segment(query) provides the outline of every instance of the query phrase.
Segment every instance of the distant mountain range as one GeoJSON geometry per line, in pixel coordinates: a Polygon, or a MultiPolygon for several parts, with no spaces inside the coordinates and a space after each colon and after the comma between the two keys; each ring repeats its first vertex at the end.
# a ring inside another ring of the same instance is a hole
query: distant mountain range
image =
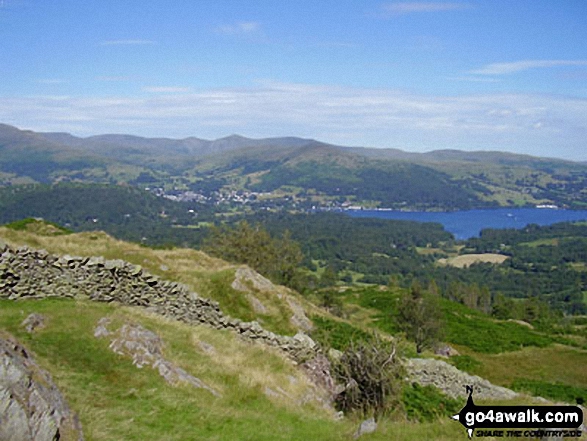
{"type": "Polygon", "coordinates": [[[38,133],[0,124],[0,185],[65,182],[146,184],[205,191],[228,189],[289,194],[295,198],[352,203],[356,205],[421,209],[462,209],[480,207],[530,205],[548,203],[571,208],[587,208],[587,163],[582,163],[501,152],[468,152],[453,150],[441,150],[424,153],[412,153],[399,150],[336,146],[309,139],[292,137],[251,139],[236,135],[214,140],[205,140],[193,137],[182,139],[148,138],[126,135],[104,135],[82,138],[66,133],[38,133]]]}

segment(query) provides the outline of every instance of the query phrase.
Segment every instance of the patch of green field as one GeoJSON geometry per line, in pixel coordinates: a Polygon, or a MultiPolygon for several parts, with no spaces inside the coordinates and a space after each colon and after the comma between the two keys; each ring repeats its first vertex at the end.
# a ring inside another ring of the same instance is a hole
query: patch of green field
{"type": "Polygon", "coordinates": [[[579,398],[583,402],[587,399],[587,388],[582,388],[560,383],[553,383],[542,381],[519,379],[517,379],[512,383],[511,388],[518,391],[529,393],[535,396],[539,396],[544,398],[575,404],[579,398]]]}
{"type": "Polygon", "coordinates": [[[529,242],[520,243],[519,245],[524,246],[526,246],[534,248],[540,246],[558,246],[559,244],[559,239],[557,238],[544,238],[546,239],[541,239],[529,242]]]}
{"type": "Polygon", "coordinates": [[[211,227],[213,224],[210,222],[199,222],[195,224],[185,225],[173,225],[172,228],[196,229],[199,229],[211,227]]]}
{"type": "Polygon", "coordinates": [[[482,365],[480,361],[473,357],[469,355],[458,355],[450,357],[449,362],[455,366],[459,370],[467,372],[471,374],[475,374],[482,365]]]}
{"type": "Polygon", "coordinates": [[[517,351],[506,352],[498,354],[476,353],[465,347],[457,346],[457,348],[462,355],[470,356],[480,363],[475,366],[472,373],[487,379],[493,383],[509,387],[517,380],[546,382],[554,384],[559,383],[581,388],[587,388],[587,370],[583,367],[587,366],[587,351],[556,344],[546,347],[527,347],[517,351]]]}
{"type": "Polygon", "coordinates": [[[450,398],[443,394],[433,386],[421,386],[414,382],[413,384],[406,386],[402,392],[402,403],[406,412],[408,419],[414,421],[432,421],[436,420],[440,417],[449,417],[459,412],[463,406],[462,401],[450,398]]]}
{"type": "Polygon", "coordinates": [[[431,255],[448,256],[448,255],[443,249],[430,247],[416,247],[416,250],[418,254],[423,255],[431,255]]]}
{"type": "Polygon", "coordinates": [[[38,220],[33,218],[27,218],[7,224],[4,227],[17,231],[28,231],[28,232],[43,236],[55,236],[74,233],[74,232],[54,223],[42,220],[38,220]]]}
{"type": "Polygon", "coordinates": [[[346,322],[332,319],[321,316],[312,316],[311,319],[315,327],[311,335],[314,340],[326,347],[331,347],[335,349],[343,351],[353,342],[360,341],[370,341],[374,336],[346,322]]]}
{"type": "MultiPolygon", "coordinates": [[[[564,341],[560,337],[554,338],[530,329],[525,326],[513,322],[499,321],[493,319],[486,315],[460,304],[440,298],[444,319],[444,338],[448,343],[465,346],[476,352],[492,354],[511,351],[516,351],[526,346],[546,347],[558,341],[564,341]]],[[[363,307],[377,310],[370,324],[393,335],[399,332],[394,316],[398,299],[400,294],[400,290],[381,290],[377,288],[365,288],[356,291],[359,305],[363,307]]]]}

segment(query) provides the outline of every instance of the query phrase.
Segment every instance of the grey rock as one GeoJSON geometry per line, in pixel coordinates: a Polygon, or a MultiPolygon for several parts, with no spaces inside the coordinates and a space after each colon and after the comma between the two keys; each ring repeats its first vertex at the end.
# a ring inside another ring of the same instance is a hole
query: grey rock
{"type": "Polygon", "coordinates": [[[104,317],[99,320],[97,325],[94,331],[94,337],[98,338],[110,336],[110,333],[107,327],[111,322],[112,321],[108,318],[104,317]]]}
{"type": "Polygon", "coordinates": [[[363,421],[354,435],[354,439],[356,439],[365,434],[372,433],[377,429],[377,424],[374,418],[370,418],[368,419],[363,421]]]}
{"type": "Polygon", "coordinates": [[[303,333],[299,332],[293,337],[293,340],[300,343],[310,349],[313,349],[317,346],[315,342],[307,335],[303,333]]]}
{"type": "Polygon", "coordinates": [[[448,395],[454,398],[465,398],[467,395],[465,386],[472,385],[475,392],[475,396],[481,399],[506,400],[514,398],[519,396],[519,394],[509,389],[491,384],[490,382],[477,376],[471,375],[461,371],[455,367],[441,360],[429,359],[408,359],[405,364],[406,369],[411,380],[416,382],[424,386],[429,385],[433,385],[448,395]]]}
{"type": "Polygon", "coordinates": [[[37,330],[45,327],[45,320],[44,316],[36,313],[32,313],[20,324],[25,328],[27,332],[32,333],[37,330]]]}
{"type": "Polygon", "coordinates": [[[306,316],[305,312],[301,304],[297,301],[289,296],[287,296],[286,300],[289,306],[293,313],[293,315],[290,319],[290,323],[300,330],[304,332],[310,332],[313,328],[313,324],[310,319],[306,316]]]}
{"type": "Polygon", "coordinates": [[[89,257],[91,258],[87,261],[86,265],[91,267],[92,266],[104,266],[105,263],[104,258],[100,257],[89,257]]]}
{"type": "Polygon", "coordinates": [[[248,267],[241,267],[236,270],[235,275],[235,279],[231,286],[235,290],[243,292],[249,292],[250,290],[249,286],[256,290],[263,292],[268,292],[275,291],[276,289],[275,285],[270,281],[248,267]]]}
{"type": "Polygon", "coordinates": [[[139,265],[133,265],[129,272],[131,276],[137,276],[141,275],[142,271],[142,267],[139,265]]]}
{"type": "MultiPolygon", "coordinates": [[[[172,363],[164,359],[162,353],[163,343],[160,337],[153,332],[136,324],[125,324],[118,330],[110,334],[113,338],[110,344],[110,348],[116,353],[132,358],[132,362],[138,368],[142,368],[148,366],[158,370],[159,374],[170,384],[175,385],[182,383],[186,383],[198,388],[202,388],[208,391],[213,395],[219,397],[220,393],[203,382],[172,363]]],[[[95,333],[101,334],[97,329],[95,333]]]]}
{"type": "Polygon", "coordinates": [[[253,295],[249,293],[246,297],[250,304],[256,314],[265,314],[267,313],[267,309],[263,303],[256,297],[253,295]]]}
{"type": "Polygon", "coordinates": [[[4,441],[53,441],[58,440],[65,441],[83,441],[83,435],[79,421],[76,416],[70,409],[48,373],[40,368],[33,359],[33,354],[11,337],[0,337],[0,439],[4,441]]]}

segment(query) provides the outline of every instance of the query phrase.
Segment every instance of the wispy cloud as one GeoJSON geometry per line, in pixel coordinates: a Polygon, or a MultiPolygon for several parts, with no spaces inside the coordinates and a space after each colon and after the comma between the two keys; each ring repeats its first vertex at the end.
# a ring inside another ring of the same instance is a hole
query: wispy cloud
{"type": "Polygon", "coordinates": [[[124,82],[131,81],[135,78],[128,76],[100,76],[95,78],[97,81],[110,82],[124,82]]]}
{"type": "Polygon", "coordinates": [[[385,3],[381,6],[381,10],[388,15],[395,16],[416,13],[444,12],[449,11],[461,10],[470,8],[469,3],[445,2],[396,2],[394,3],[385,3]]]}
{"type": "Polygon", "coordinates": [[[484,77],[468,76],[459,76],[457,77],[447,77],[447,80],[454,81],[468,82],[485,83],[496,83],[501,81],[500,79],[484,77]]]}
{"type": "Polygon", "coordinates": [[[153,86],[151,87],[145,87],[144,86],[143,91],[151,93],[186,93],[192,90],[188,87],[165,86],[153,86]]]}
{"type": "Polygon", "coordinates": [[[455,96],[418,95],[390,89],[373,89],[264,81],[254,87],[237,89],[225,88],[186,91],[182,88],[153,88],[162,92],[138,97],[69,97],[33,96],[26,98],[0,97],[0,121],[41,131],[70,131],[81,135],[101,133],[123,132],[152,136],[191,136],[217,138],[233,132],[254,137],[295,135],[314,138],[337,144],[400,148],[419,151],[447,148],[507,150],[546,156],[556,156],[587,160],[583,142],[587,137],[587,99],[534,94],[494,94],[455,96]]]}
{"type": "Polygon", "coordinates": [[[565,66],[587,66],[587,60],[522,60],[522,61],[499,63],[491,63],[479,69],[470,71],[471,74],[486,75],[505,75],[519,72],[531,69],[540,68],[547,68],[565,66]]]}
{"type": "Polygon", "coordinates": [[[216,32],[222,34],[229,35],[248,34],[252,34],[260,31],[261,27],[260,23],[253,21],[249,21],[245,22],[239,22],[231,24],[222,25],[216,28],[216,32]]]}
{"type": "Polygon", "coordinates": [[[121,39],[119,40],[107,40],[100,42],[100,46],[127,46],[148,45],[153,45],[157,43],[153,40],[139,39],[121,39]]]}
{"type": "Polygon", "coordinates": [[[63,79],[53,78],[45,78],[41,79],[37,79],[36,82],[40,84],[52,85],[63,84],[67,83],[68,81],[63,79]]]}

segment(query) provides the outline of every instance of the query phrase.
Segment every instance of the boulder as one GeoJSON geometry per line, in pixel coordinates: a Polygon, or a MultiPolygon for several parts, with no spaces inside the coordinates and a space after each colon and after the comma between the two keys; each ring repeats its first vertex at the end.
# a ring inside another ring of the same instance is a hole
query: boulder
{"type": "Polygon", "coordinates": [[[45,327],[45,318],[41,315],[36,313],[32,313],[20,324],[25,328],[27,332],[32,333],[37,330],[45,327]]]}
{"type": "Polygon", "coordinates": [[[357,430],[354,435],[354,439],[356,439],[365,434],[371,433],[375,431],[377,428],[377,424],[374,418],[370,418],[368,419],[363,421],[357,430]]]}
{"type": "Polygon", "coordinates": [[[276,289],[275,285],[270,281],[248,267],[241,267],[236,270],[235,275],[235,279],[231,286],[237,291],[246,292],[250,291],[250,287],[261,292],[268,292],[275,291],[276,289]]]}

